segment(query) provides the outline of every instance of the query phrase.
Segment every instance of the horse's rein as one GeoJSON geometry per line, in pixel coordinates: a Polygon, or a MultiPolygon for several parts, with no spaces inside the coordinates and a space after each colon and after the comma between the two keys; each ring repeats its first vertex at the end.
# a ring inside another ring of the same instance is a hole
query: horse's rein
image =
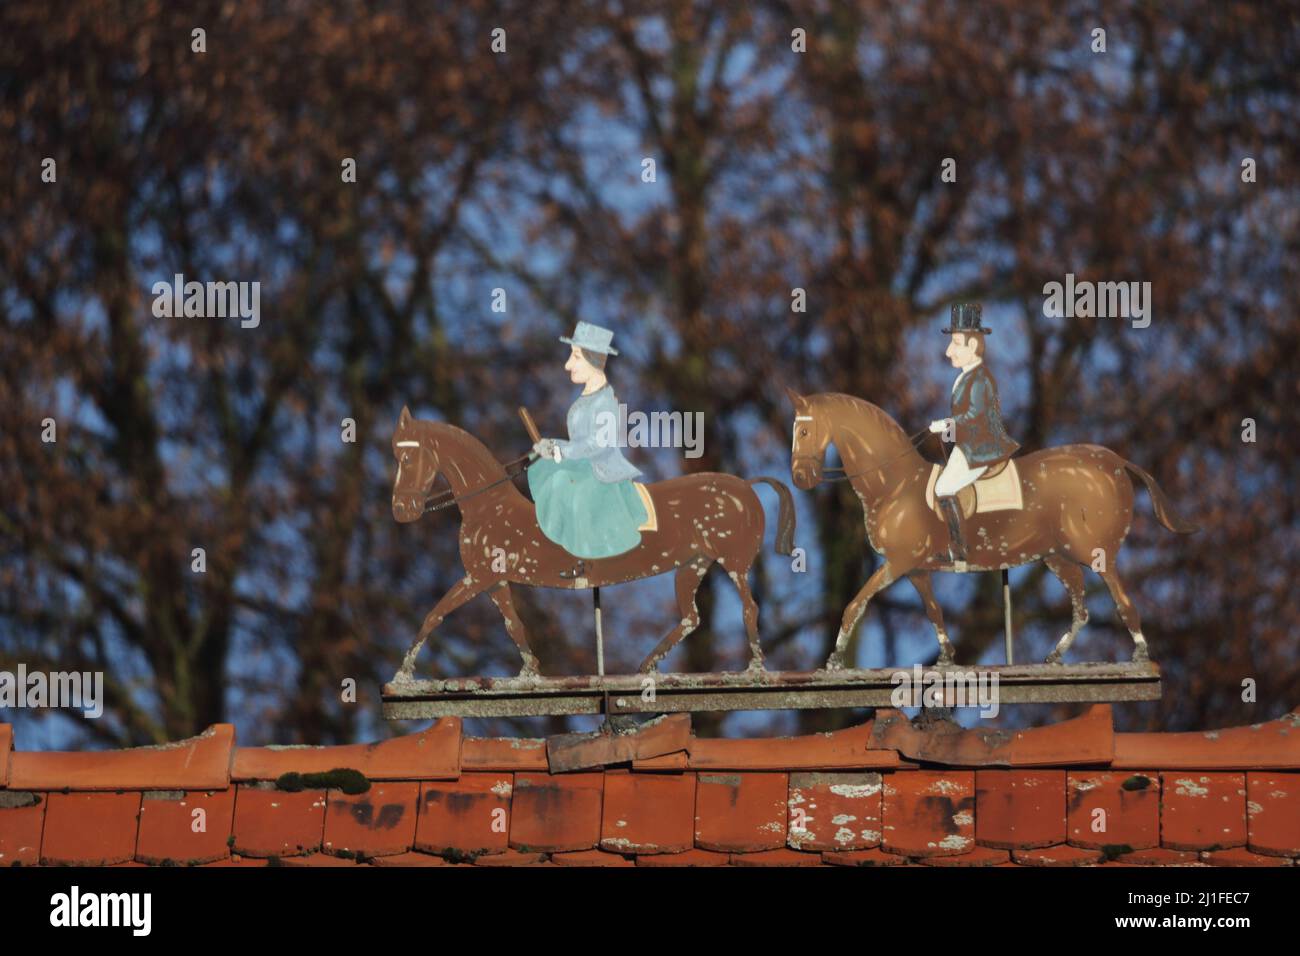
{"type": "Polygon", "coordinates": [[[843,468],[833,467],[823,467],[821,482],[845,481],[882,471],[887,466],[907,456],[918,447],[918,439],[923,439],[929,432],[929,428],[921,430],[909,437],[909,450],[891,458],[877,466],[855,474],[828,475],[827,472],[834,471],[843,471],[843,468]]]}
{"type": "Polygon", "coordinates": [[[506,482],[511,481],[526,470],[538,456],[535,451],[529,453],[505,464],[506,475],[488,484],[457,497],[449,490],[443,491],[432,497],[425,504],[424,513],[434,512],[447,508],[476,496],[506,482]],[[522,463],[523,467],[517,471],[511,472],[512,468],[522,463]]]}

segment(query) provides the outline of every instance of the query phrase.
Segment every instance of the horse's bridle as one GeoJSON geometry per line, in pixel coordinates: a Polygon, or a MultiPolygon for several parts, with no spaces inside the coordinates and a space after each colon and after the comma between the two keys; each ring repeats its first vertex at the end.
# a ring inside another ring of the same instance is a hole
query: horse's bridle
{"type": "MultiPolygon", "coordinates": [[[[872,468],[853,474],[827,475],[831,471],[845,471],[839,467],[831,467],[822,465],[819,469],[823,476],[817,481],[820,483],[849,480],[882,471],[889,465],[907,456],[918,447],[918,439],[922,439],[930,432],[928,428],[921,430],[909,437],[909,449],[872,468]]],[[[792,465],[796,466],[801,462],[820,461],[811,455],[792,457],[792,465]]]]}
{"type": "MultiPolygon", "coordinates": [[[[457,497],[451,490],[440,491],[426,500],[423,513],[429,513],[444,509],[474,497],[499,485],[512,480],[520,474],[524,473],[531,464],[539,457],[535,451],[530,452],[505,464],[506,476],[457,497]],[[511,469],[522,463],[523,467],[512,473],[511,469]]],[[[424,452],[423,441],[418,441],[399,442],[397,447],[415,447],[424,452]]]]}

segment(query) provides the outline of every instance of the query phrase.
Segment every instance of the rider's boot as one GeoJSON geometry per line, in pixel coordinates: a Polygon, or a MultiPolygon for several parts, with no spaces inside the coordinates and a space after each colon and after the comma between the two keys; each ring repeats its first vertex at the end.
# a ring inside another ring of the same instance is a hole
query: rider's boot
{"type": "Polygon", "coordinates": [[[940,496],[938,501],[946,519],[950,540],[949,555],[954,571],[967,571],[967,565],[964,541],[962,534],[960,508],[956,496],[940,496]]]}
{"type": "Polygon", "coordinates": [[[585,562],[579,558],[577,563],[570,571],[559,571],[559,577],[567,579],[575,579],[585,575],[585,562]]]}

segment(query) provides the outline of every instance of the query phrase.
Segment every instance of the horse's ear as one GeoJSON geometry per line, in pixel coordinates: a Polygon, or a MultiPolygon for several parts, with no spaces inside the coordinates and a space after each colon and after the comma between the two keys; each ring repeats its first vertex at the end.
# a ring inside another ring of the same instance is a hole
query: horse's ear
{"type": "Polygon", "coordinates": [[[399,417],[399,426],[405,426],[409,424],[411,420],[411,415],[408,407],[404,404],[399,417]]]}
{"type": "Polygon", "coordinates": [[[802,407],[805,401],[804,397],[792,389],[788,385],[783,387],[785,392],[792,405],[797,408],[802,407]]]}

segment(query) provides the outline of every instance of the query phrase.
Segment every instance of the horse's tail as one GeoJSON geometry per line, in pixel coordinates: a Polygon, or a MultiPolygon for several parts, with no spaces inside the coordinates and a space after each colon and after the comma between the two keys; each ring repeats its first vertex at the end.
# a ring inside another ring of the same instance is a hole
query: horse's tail
{"type": "Polygon", "coordinates": [[[775,549],[778,554],[789,555],[793,553],[793,537],[795,529],[795,514],[793,498],[789,489],[782,481],[768,477],[757,477],[748,480],[748,484],[753,485],[761,482],[767,484],[777,492],[779,500],[778,522],[775,549]]]}
{"type": "Polygon", "coordinates": [[[1181,534],[1195,533],[1200,530],[1197,526],[1186,522],[1175,513],[1171,503],[1152,475],[1133,463],[1121,458],[1125,467],[1145,484],[1150,496],[1155,516],[1166,529],[1181,534]]]}

